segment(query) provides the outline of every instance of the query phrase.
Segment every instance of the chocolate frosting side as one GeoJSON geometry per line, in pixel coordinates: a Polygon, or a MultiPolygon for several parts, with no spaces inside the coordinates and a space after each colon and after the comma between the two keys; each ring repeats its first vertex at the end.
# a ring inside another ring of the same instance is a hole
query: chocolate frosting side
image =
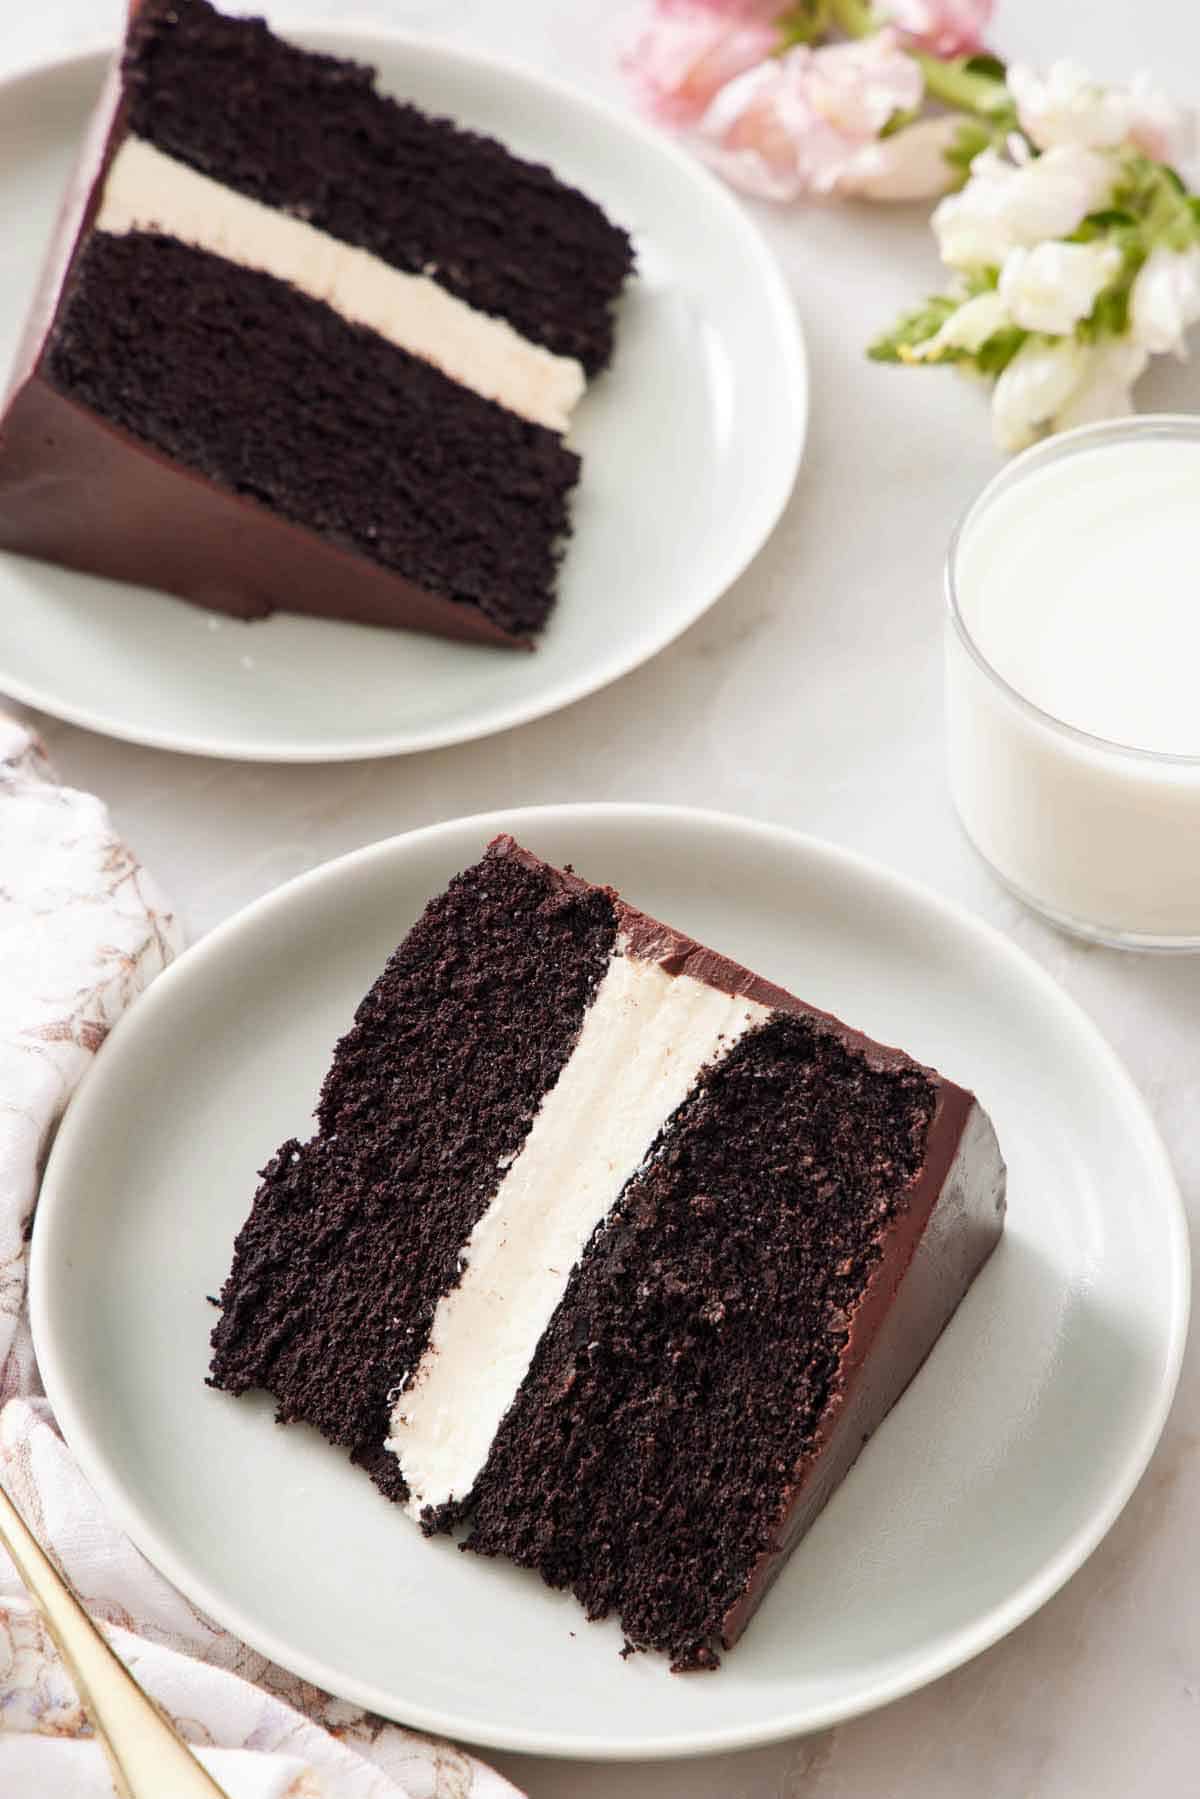
{"type": "MultiPolygon", "coordinates": [[[[806,1003],[793,994],[680,931],[627,904],[613,889],[605,888],[618,909],[620,938],[629,954],[658,963],[669,975],[685,974],[702,983],[792,1016],[818,1019],[854,1051],[863,1055],[873,1069],[918,1068],[948,1094],[958,1094],[963,1114],[973,1097],[906,1054],[903,1050],[881,1044],[849,1026],[834,1015],[806,1003]]],[[[512,856],[531,867],[548,866],[506,834],[489,844],[488,854],[512,856]]],[[[565,891],[579,894],[593,886],[571,870],[551,870],[565,891]]]]}
{"type": "Polygon", "coordinates": [[[727,1613],[720,1638],[725,1647],[732,1647],[785,1564],[788,1555],[814,1521],[868,1441],[921,1368],[970,1285],[1001,1237],[1005,1212],[1005,1167],[991,1122],[973,1097],[946,1083],[928,1133],[926,1162],[911,1191],[908,1206],[895,1217],[882,1247],[884,1251],[850,1320],[849,1335],[815,1444],[798,1471],[780,1513],[773,1542],[752,1571],[743,1596],[727,1613]]]}
{"type": "Polygon", "coordinates": [[[505,633],[476,606],[431,594],[397,573],[335,545],[253,501],[214,486],[73,403],[35,370],[14,395],[0,430],[0,547],[77,569],[157,589],[240,618],[260,617],[283,605],[289,611],[527,649],[530,640],[505,633]]]}
{"type": "Polygon", "coordinates": [[[105,81],[87,127],[68,183],[43,261],[34,297],[10,375],[5,400],[10,402],[37,369],[56,320],[75,255],[98,209],[103,183],[114,148],[124,129],[124,111],[119,52],[107,71],[105,81]]]}
{"type": "MultiPolygon", "coordinates": [[[[0,548],[79,570],[157,590],[242,619],[262,617],[277,609],[526,650],[534,648],[530,636],[504,630],[476,606],[432,593],[391,569],[309,532],[253,499],[223,490],[69,399],[48,379],[44,365],[74,268],[99,206],[108,167],[125,131],[128,106],[121,80],[122,47],[110,67],[88,127],[51,237],[0,417],[0,548]]],[[[138,0],[129,0],[129,19],[139,11],[138,0]]]]}
{"type": "MultiPolygon", "coordinates": [[[[683,974],[789,1015],[814,1018],[877,1069],[920,1068],[936,1091],[923,1164],[883,1238],[882,1253],[851,1316],[831,1395],[813,1444],[784,1499],[772,1544],[753,1570],[744,1593],[725,1618],[721,1641],[728,1648],[735,1642],[794,1547],[855,1460],[865,1442],[909,1384],[1001,1235],[1005,1206],[1005,1169],[991,1124],[972,1094],[892,1047],[882,1045],[677,930],[629,906],[607,888],[618,912],[619,937],[629,953],[657,961],[668,973],[683,974]]],[[[508,835],[494,839],[487,853],[545,866],[508,835]]],[[[564,890],[577,894],[591,885],[569,870],[554,871],[564,890]]]]}

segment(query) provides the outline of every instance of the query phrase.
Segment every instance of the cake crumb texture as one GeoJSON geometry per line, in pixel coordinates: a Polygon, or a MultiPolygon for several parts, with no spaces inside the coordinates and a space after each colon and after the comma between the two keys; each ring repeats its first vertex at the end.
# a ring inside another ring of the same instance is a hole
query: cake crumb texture
{"type": "Polygon", "coordinates": [[[341,1041],[321,1094],[317,1134],[309,1143],[286,1142],[266,1169],[222,1293],[223,1314],[214,1331],[210,1383],[236,1394],[260,1386],[275,1395],[279,1421],[305,1420],[352,1453],[391,1498],[407,1497],[397,1461],[386,1449],[392,1388],[413,1370],[425,1347],[438,1297],[459,1280],[459,1250],[494,1192],[502,1159],[515,1155],[576,1037],[588,1001],[606,966],[616,929],[612,899],[601,889],[566,892],[542,871],[503,857],[490,857],[460,876],[427,908],[358,1009],[353,1027],[341,1041]]]}
{"type": "Polygon", "coordinates": [[[742,1039],[681,1107],[577,1266],[519,1396],[502,1425],[477,1488],[467,1548],[537,1569],[552,1586],[572,1589],[593,1619],[615,1612],[631,1645],[667,1651],[676,1670],[714,1667],[723,1620],[743,1594],[759,1556],[774,1549],[790,1496],[834,1392],[851,1315],[880,1256],[880,1240],[922,1167],[936,1093],[928,1074],[914,1064],[875,1067],[815,1018],[777,1016],[742,1039]]]}
{"type": "Polygon", "coordinates": [[[480,311],[505,318],[527,339],[576,360],[593,376],[612,359],[614,327],[611,308],[634,262],[629,237],[591,199],[561,181],[549,168],[516,157],[497,141],[377,92],[370,67],[308,51],[273,36],[262,19],[227,18],[202,0],[143,0],[131,29],[124,66],[129,128],[161,151],[266,204],[292,212],[343,242],[361,247],[401,270],[433,273],[442,286],[480,311]]]}
{"type": "Polygon", "coordinates": [[[156,233],[93,234],[77,261],[46,359],[48,377],[59,390],[208,481],[266,506],[334,543],[390,567],[430,593],[477,607],[501,628],[521,640],[538,631],[552,610],[559,551],[569,529],[568,499],[580,462],[553,433],[481,397],[286,283],[156,233]]]}

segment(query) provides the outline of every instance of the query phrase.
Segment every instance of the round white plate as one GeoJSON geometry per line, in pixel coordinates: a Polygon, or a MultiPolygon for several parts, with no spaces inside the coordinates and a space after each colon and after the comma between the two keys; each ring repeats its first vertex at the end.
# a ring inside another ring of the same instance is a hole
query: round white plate
{"type": "MultiPolygon", "coordinates": [[[[363,35],[331,28],[296,32],[305,43],[377,65],[385,88],[490,133],[586,190],[635,236],[639,271],[621,304],[617,358],[582,402],[570,439],[585,460],[555,614],[535,653],[527,654],[284,614],[247,625],[153,593],[0,553],[0,690],[45,711],[105,733],[164,748],[256,760],[337,760],[422,750],[496,732],[557,709],[610,682],[655,654],[700,616],[739,575],[769,535],[790,493],[805,437],[808,383],[798,318],[777,266],[750,219],[722,187],[662,134],[518,67],[417,37],[363,35]]],[[[105,59],[91,54],[0,85],[0,383],[15,351],[42,252],[105,59]]]]}
{"type": "Polygon", "coordinates": [[[273,1658],[322,1686],[407,1723],[494,1746],[584,1757],[652,1757],[735,1748],[825,1726],[910,1691],[983,1649],[1043,1603],[1097,1545],[1130,1494],[1157,1440],[1176,1381],[1186,1328],[1189,1268],[1182,1209],[1166,1157],[1142,1101],[1094,1027],[1041,970],[1000,936],[925,890],[848,853],[784,830],[708,813],[652,807],[563,806],[456,821],[373,846],[293,882],[213,933],[154,985],[106,1044],[62,1126],[43,1187],[33,1241],[32,1314],[40,1367],[58,1418],[85,1471],[140,1548],[202,1608],[273,1658]],[[212,1309],[261,1167],[282,1139],[304,1132],[333,1044],[391,949],[431,897],[501,829],[649,909],[974,1088],[993,1116],[1011,1173],[1008,1231],[920,1375],[870,1444],[717,1674],[677,1677],[652,1655],[622,1661],[616,1624],[588,1625],[574,1602],[523,1573],[426,1541],[347,1459],[306,1428],[276,1428],[265,1396],[236,1400],[204,1387],[212,1309]]]}

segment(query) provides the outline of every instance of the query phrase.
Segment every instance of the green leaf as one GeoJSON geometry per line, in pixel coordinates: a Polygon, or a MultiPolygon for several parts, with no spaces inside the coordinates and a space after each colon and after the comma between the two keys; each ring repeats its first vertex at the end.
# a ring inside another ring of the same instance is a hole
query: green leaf
{"type": "Polygon", "coordinates": [[[878,135],[881,140],[889,138],[917,121],[921,115],[919,108],[900,109],[891,115],[878,135]]]}
{"type": "Polygon", "coordinates": [[[1103,290],[1094,305],[1091,314],[1077,327],[1083,341],[1094,342],[1105,337],[1123,335],[1128,327],[1131,280],[1124,280],[1103,290]]]}
{"type": "Polygon", "coordinates": [[[1134,214],[1128,210],[1114,206],[1088,215],[1066,241],[1090,242],[1124,228],[1136,230],[1138,222],[1134,214]]]}
{"type": "Polygon", "coordinates": [[[782,34],[780,53],[797,45],[814,43],[825,35],[831,22],[832,12],[832,0],[801,0],[800,4],[793,5],[776,22],[776,27],[782,34]]]}
{"type": "Polygon", "coordinates": [[[836,24],[849,38],[866,38],[879,28],[868,0],[830,0],[830,8],[836,24]]]}
{"type": "Polygon", "coordinates": [[[902,362],[908,360],[903,354],[904,350],[927,341],[957,309],[961,302],[957,298],[945,295],[934,295],[902,316],[889,332],[884,333],[870,344],[867,353],[872,360],[888,362],[902,362]]]}
{"type": "Polygon", "coordinates": [[[1004,83],[1002,68],[999,78],[992,74],[975,72],[971,66],[973,60],[964,57],[945,59],[917,50],[913,55],[924,75],[927,95],[950,108],[975,114],[1006,130],[1017,126],[1016,107],[1004,83]]]}
{"type": "Polygon", "coordinates": [[[1200,241],[1200,226],[1196,210],[1187,198],[1180,202],[1174,216],[1161,235],[1161,241],[1169,248],[1177,252],[1187,251],[1200,241]]]}
{"type": "Polygon", "coordinates": [[[963,117],[951,145],[943,152],[946,162],[953,168],[960,171],[965,179],[973,160],[996,141],[996,134],[993,128],[977,118],[963,117]]]}
{"type": "Polygon", "coordinates": [[[996,289],[999,284],[1000,268],[994,265],[979,265],[963,276],[964,298],[974,298],[980,294],[996,289]]]}
{"type": "Polygon", "coordinates": [[[1138,219],[1143,218],[1161,194],[1162,186],[1157,166],[1139,152],[1128,152],[1121,158],[1120,167],[1121,171],[1113,191],[1113,205],[1118,209],[1130,212],[1138,219]]]}
{"type": "MultiPolygon", "coordinates": [[[[938,295],[930,297],[919,307],[902,316],[892,330],[878,338],[868,348],[868,356],[875,361],[912,364],[918,360],[904,352],[926,342],[964,302],[958,296],[938,295]]],[[[985,377],[994,378],[1004,370],[1031,334],[1018,326],[1007,326],[996,332],[976,352],[950,345],[929,361],[928,366],[955,363],[972,368],[985,377]]]]}
{"type": "Polygon", "coordinates": [[[973,358],[974,364],[980,373],[991,378],[997,378],[1008,365],[1030,335],[1024,328],[1012,326],[997,332],[987,340],[973,358]]]}
{"type": "Polygon", "coordinates": [[[964,66],[968,73],[982,76],[993,81],[1005,82],[1007,75],[1006,65],[1001,58],[989,53],[979,53],[965,59],[964,66]]]}
{"type": "Polygon", "coordinates": [[[1116,207],[1132,214],[1136,220],[1144,243],[1148,248],[1161,241],[1174,248],[1186,248],[1197,240],[1197,221],[1196,196],[1190,195],[1177,172],[1166,165],[1156,163],[1140,152],[1127,152],[1122,159],[1122,174],[1114,196],[1116,207]]]}

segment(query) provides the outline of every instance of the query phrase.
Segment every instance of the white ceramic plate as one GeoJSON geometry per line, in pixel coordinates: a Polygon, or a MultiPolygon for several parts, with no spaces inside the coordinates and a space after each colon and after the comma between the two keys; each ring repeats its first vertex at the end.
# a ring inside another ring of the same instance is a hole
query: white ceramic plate
{"type": "Polygon", "coordinates": [[[264,1652],[322,1686],[410,1724],[496,1746],[584,1757],[650,1757],[734,1748],[828,1725],[914,1689],[972,1656],[1025,1618],[1074,1571],[1114,1521],[1155,1446],[1175,1384],[1185,1334],[1189,1269],[1182,1209],[1166,1157],[1139,1096],[1093,1026],[1040,969],[996,933],[926,891],[843,851],[771,826],[670,808],[577,805],[456,821],[368,848],[293,882],[213,933],[153,986],[104,1048],[63,1124],[44,1183],[33,1242],[32,1313],[40,1366],[57,1415],[82,1466],[135,1541],[195,1602],[264,1652]],[[617,1625],[587,1625],[575,1604],[529,1575],[428,1542],[343,1457],[306,1428],[276,1428],[266,1397],[237,1400],[204,1388],[211,1310],[262,1164],[285,1137],[304,1132],[333,1043],[392,947],[430,897],[501,828],[593,878],[973,1087],[993,1115],[1011,1172],[1008,1232],[929,1361],[789,1564],[741,1643],[715,1676],[672,1677],[659,1657],[620,1658],[617,1625]]]}
{"type": "MultiPolygon", "coordinates": [[[[634,234],[640,271],[622,303],[616,361],[585,398],[570,438],[585,460],[556,613],[535,654],[525,654],[282,614],[249,626],[143,590],[0,554],[0,689],[42,710],[115,736],[170,749],[259,760],[336,760],[420,750],[486,735],[557,709],[608,683],[656,653],[703,613],[742,571],[768,536],[791,490],[805,435],[808,388],[799,322],[778,268],[748,216],[720,185],[658,132],[520,68],[414,37],[368,36],[332,29],[295,32],[303,42],[378,65],[386,88],[499,137],[585,189],[634,234]]],[[[63,62],[0,88],[0,382],[15,349],[43,248],[105,59],[94,55],[63,62]]]]}

